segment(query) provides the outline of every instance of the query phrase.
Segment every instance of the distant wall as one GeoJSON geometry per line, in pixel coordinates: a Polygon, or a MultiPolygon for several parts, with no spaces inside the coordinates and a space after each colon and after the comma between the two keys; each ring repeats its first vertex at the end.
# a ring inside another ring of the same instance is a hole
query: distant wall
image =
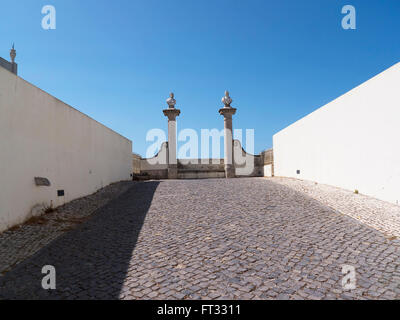
{"type": "Polygon", "coordinates": [[[161,146],[159,151],[154,157],[146,159],[140,159],[140,166],[141,174],[145,174],[149,175],[153,179],[168,179],[168,143],[164,142],[161,146]]]}
{"type": "Polygon", "coordinates": [[[132,156],[133,173],[136,174],[140,174],[141,172],[141,156],[137,154],[133,153],[132,156]]]}
{"type": "Polygon", "coordinates": [[[263,177],[263,161],[261,155],[253,155],[246,152],[243,148],[239,140],[233,140],[233,151],[234,157],[235,173],[237,177],[263,177]]]}
{"type": "Polygon", "coordinates": [[[26,220],[33,214],[38,214],[43,207],[52,205],[56,207],[74,199],[88,195],[111,183],[123,180],[129,180],[132,172],[132,143],[127,139],[6,70],[0,67],[0,231],[26,220]],[[35,186],[34,177],[46,177],[52,186],[35,186]],[[58,196],[58,190],[64,190],[64,196],[58,196]]]}
{"type": "Polygon", "coordinates": [[[397,64],[387,70],[276,134],[273,139],[275,175],[309,180],[340,187],[351,190],[357,190],[361,193],[395,203],[400,203],[400,150],[399,146],[400,130],[400,64],[397,64]]]}
{"type": "MultiPolygon", "coordinates": [[[[178,179],[188,179],[221,178],[225,177],[224,159],[178,159],[177,167],[178,171],[178,179]]],[[[263,176],[263,157],[260,155],[253,155],[246,152],[243,148],[239,140],[233,140],[233,147],[235,166],[235,173],[237,177],[263,176]]],[[[140,160],[140,173],[143,175],[147,175],[153,179],[168,179],[168,143],[165,142],[161,145],[159,153],[152,158],[140,160]]],[[[133,162],[137,161],[137,156],[133,154],[133,162]]]]}
{"type": "Polygon", "coordinates": [[[263,172],[265,177],[273,177],[274,175],[274,164],[273,153],[273,149],[269,149],[261,153],[261,155],[263,163],[263,172]]]}
{"type": "Polygon", "coordinates": [[[225,178],[224,159],[178,159],[178,179],[200,179],[221,178],[225,178]]]}

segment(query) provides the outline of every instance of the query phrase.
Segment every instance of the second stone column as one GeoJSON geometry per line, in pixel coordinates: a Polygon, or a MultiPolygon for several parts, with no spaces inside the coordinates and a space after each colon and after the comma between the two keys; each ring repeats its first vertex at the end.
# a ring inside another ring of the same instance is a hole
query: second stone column
{"type": "Polygon", "coordinates": [[[168,179],[177,179],[178,177],[177,159],[176,155],[177,151],[176,126],[176,117],[180,115],[180,110],[175,108],[176,101],[172,92],[167,100],[168,109],[163,110],[164,115],[168,118],[168,179]]]}
{"type": "Polygon", "coordinates": [[[235,170],[233,154],[233,131],[232,116],[236,113],[237,109],[231,107],[232,100],[229,95],[229,91],[226,91],[224,96],[222,100],[224,107],[219,110],[219,113],[224,116],[224,151],[225,155],[224,158],[225,174],[226,178],[235,178],[235,170]]]}

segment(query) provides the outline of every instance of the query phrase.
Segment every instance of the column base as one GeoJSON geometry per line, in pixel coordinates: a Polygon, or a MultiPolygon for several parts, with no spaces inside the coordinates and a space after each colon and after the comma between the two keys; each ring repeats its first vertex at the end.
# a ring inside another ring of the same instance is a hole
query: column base
{"type": "Polygon", "coordinates": [[[178,170],[177,165],[169,165],[168,168],[168,179],[177,179],[178,177],[178,170]]]}
{"type": "Polygon", "coordinates": [[[235,169],[233,165],[225,165],[225,174],[226,178],[234,178],[236,177],[235,173],[235,169]]]}

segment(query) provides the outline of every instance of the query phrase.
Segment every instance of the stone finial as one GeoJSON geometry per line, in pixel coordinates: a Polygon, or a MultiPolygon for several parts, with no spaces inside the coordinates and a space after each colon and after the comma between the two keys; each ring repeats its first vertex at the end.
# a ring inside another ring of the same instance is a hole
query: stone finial
{"type": "Polygon", "coordinates": [[[224,105],[225,108],[231,108],[231,104],[233,100],[231,98],[228,91],[225,91],[225,95],[222,99],[222,101],[224,105]]]}
{"type": "Polygon", "coordinates": [[[10,51],[11,62],[14,63],[15,63],[16,53],[16,51],[14,47],[14,45],[13,43],[12,49],[10,51]]]}
{"type": "Polygon", "coordinates": [[[170,99],[169,97],[166,101],[169,107],[169,108],[174,109],[176,104],[176,100],[174,98],[174,93],[170,93],[170,99]]]}

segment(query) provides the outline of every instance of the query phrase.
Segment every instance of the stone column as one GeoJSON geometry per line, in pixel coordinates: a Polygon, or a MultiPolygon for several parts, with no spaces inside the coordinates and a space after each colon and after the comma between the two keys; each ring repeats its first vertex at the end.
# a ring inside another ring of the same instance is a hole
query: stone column
{"type": "Polygon", "coordinates": [[[224,102],[224,107],[219,110],[219,113],[224,116],[224,151],[225,155],[224,158],[225,174],[226,178],[235,178],[235,172],[233,152],[233,132],[232,117],[236,112],[237,109],[231,107],[232,100],[229,95],[229,91],[225,91],[225,95],[222,99],[223,104],[224,102]]]}
{"type": "Polygon", "coordinates": [[[176,117],[180,115],[180,110],[175,108],[176,101],[172,92],[167,100],[168,107],[170,108],[163,110],[164,115],[168,118],[168,179],[177,179],[178,175],[177,162],[176,151],[177,153],[176,122],[176,117]]]}

